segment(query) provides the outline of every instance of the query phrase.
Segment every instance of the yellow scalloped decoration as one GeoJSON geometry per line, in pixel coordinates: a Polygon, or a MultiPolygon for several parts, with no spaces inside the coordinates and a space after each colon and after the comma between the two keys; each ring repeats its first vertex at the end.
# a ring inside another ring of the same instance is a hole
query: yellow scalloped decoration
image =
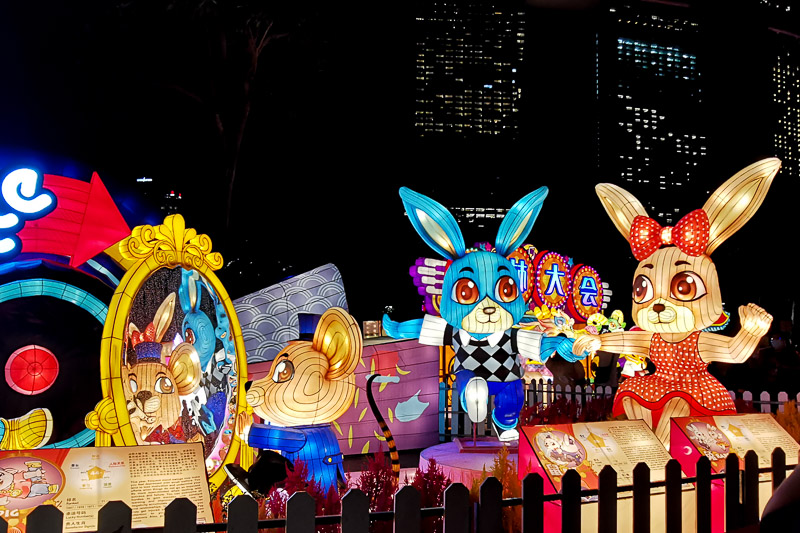
{"type": "Polygon", "coordinates": [[[393,423],[393,413],[391,408],[389,407],[387,407],[388,414],[390,422],[393,423]]]}
{"type": "Polygon", "coordinates": [[[360,389],[358,388],[357,387],[355,392],[354,399],[354,405],[353,403],[354,408],[357,408],[358,404],[360,389]]]}
{"type": "Polygon", "coordinates": [[[389,383],[390,382],[386,381],[381,383],[379,389],[379,393],[383,391],[389,383]]]}
{"type": "Polygon", "coordinates": [[[401,368],[397,365],[396,364],[396,369],[399,374],[402,375],[407,375],[411,373],[411,371],[407,371],[400,369],[401,368]]]}
{"type": "Polygon", "coordinates": [[[358,421],[361,422],[364,417],[366,413],[368,408],[366,406],[361,412],[359,416],[358,421]]]}
{"type": "Polygon", "coordinates": [[[362,454],[366,454],[369,453],[370,443],[370,441],[366,441],[366,442],[362,448],[361,452],[362,454]]]}
{"type": "Polygon", "coordinates": [[[350,448],[352,448],[353,442],[353,430],[352,426],[353,425],[349,426],[348,439],[348,444],[350,448]]]}
{"type": "Polygon", "coordinates": [[[343,434],[342,430],[340,426],[336,420],[332,421],[332,422],[334,426],[340,435],[343,436],[343,434]]]}
{"type": "Polygon", "coordinates": [[[380,441],[384,441],[386,440],[384,436],[377,433],[377,431],[373,430],[374,434],[375,437],[380,441]]]}

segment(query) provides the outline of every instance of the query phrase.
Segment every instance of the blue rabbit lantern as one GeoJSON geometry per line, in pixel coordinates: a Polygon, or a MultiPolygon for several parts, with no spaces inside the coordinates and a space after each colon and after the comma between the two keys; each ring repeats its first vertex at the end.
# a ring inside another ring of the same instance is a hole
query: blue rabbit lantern
{"type": "Polygon", "coordinates": [[[480,251],[467,252],[461,231],[455,219],[445,207],[428,197],[403,187],[400,194],[411,223],[417,232],[434,251],[452,261],[445,274],[442,291],[441,316],[426,315],[421,319],[398,323],[384,316],[383,327],[393,338],[418,338],[421,344],[436,345],[452,345],[455,353],[454,371],[461,404],[473,423],[486,419],[489,396],[495,397],[491,420],[500,441],[518,440],[517,424],[524,399],[521,377],[525,373],[518,357],[544,362],[555,350],[570,362],[580,358],[572,354],[572,340],[559,337],[544,337],[542,333],[512,327],[522,319],[527,307],[518,285],[516,270],[507,256],[523,243],[529,234],[549,189],[542,187],[523,197],[508,211],[499,228],[494,252],[480,251]]]}

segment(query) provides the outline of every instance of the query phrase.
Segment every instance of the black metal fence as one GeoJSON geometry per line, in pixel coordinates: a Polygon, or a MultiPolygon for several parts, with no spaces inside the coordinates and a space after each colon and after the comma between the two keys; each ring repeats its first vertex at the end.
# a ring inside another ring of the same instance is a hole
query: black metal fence
{"type": "MultiPolygon", "coordinates": [[[[740,470],[738,456],[728,455],[724,474],[712,474],[710,461],[703,456],[697,463],[695,477],[683,477],[680,465],[674,458],[667,464],[665,482],[651,482],[650,469],[646,463],[637,464],[633,472],[633,486],[617,486],[617,473],[608,465],[599,473],[599,489],[582,490],[580,474],[572,469],[563,476],[561,493],[545,494],[545,480],[537,474],[530,474],[522,481],[522,497],[502,499],[502,483],[491,476],[482,483],[478,502],[471,502],[469,491],[463,484],[452,484],[445,490],[443,507],[422,508],[420,495],[414,487],[406,486],[395,493],[393,511],[369,512],[369,498],[358,489],[351,489],[342,498],[341,515],[315,516],[316,501],[306,492],[297,492],[288,499],[286,518],[258,520],[258,503],[248,496],[237,497],[228,507],[228,523],[196,524],[196,506],[187,499],[176,499],[165,510],[163,528],[147,528],[148,533],[186,533],[220,531],[232,533],[256,533],[261,529],[281,528],[287,533],[312,533],[322,526],[332,526],[343,533],[367,533],[374,521],[391,522],[394,532],[415,533],[421,530],[423,518],[441,517],[444,533],[499,533],[503,531],[503,508],[519,508],[522,528],[525,533],[545,532],[545,505],[559,501],[563,533],[574,533],[581,530],[583,499],[597,497],[597,533],[615,533],[621,523],[618,508],[619,495],[632,496],[632,516],[624,522],[631,521],[634,533],[650,532],[653,528],[651,517],[653,488],[664,494],[666,522],[655,529],[676,533],[682,530],[684,484],[692,484],[696,503],[696,532],[707,533],[711,531],[712,481],[721,479],[724,484],[724,511],[726,532],[758,527],[759,519],[759,473],[771,473],[773,492],[786,477],[786,456],[780,448],[772,453],[770,468],[759,469],[757,455],[751,451],[745,455],[744,469],[740,470]]],[[[98,533],[130,533],[132,510],[122,502],[109,502],[98,514],[98,533]]],[[[46,505],[37,508],[27,518],[28,533],[63,533],[63,512],[54,506],[46,505]]],[[[8,532],[8,525],[0,518],[0,533],[8,532]]]]}

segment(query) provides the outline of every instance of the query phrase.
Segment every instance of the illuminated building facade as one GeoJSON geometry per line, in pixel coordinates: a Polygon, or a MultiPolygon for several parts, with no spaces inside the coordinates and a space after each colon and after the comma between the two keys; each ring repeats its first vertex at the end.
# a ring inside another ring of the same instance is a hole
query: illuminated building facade
{"type": "Polygon", "coordinates": [[[782,160],[782,173],[796,177],[800,166],[800,36],[771,28],[775,44],[772,57],[772,83],[773,133],[774,155],[782,160]]]}
{"type": "Polygon", "coordinates": [[[416,3],[416,65],[415,130],[420,137],[467,138],[494,136],[516,139],[518,135],[519,100],[521,96],[520,77],[525,31],[525,15],[522,4],[499,0],[469,0],[463,1],[421,0],[416,3]]]}
{"type": "Polygon", "coordinates": [[[500,221],[504,218],[509,209],[505,208],[481,207],[448,207],[449,211],[451,212],[458,223],[463,227],[485,228],[487,224],[494,230],[500,225],[500,221]]]}
{"type": "Polygon", "coordinates": [[[605,11],[606,22],[597,33],[596,80],[596,95],[598,103],[596,146],[597,170],[601,178],[626,188],[645,201],[648,212],[664,223],[675,223],[677,214],[682,211],[680,190],[705,174],[703,166],[708,154],[708,135],[700,119],[704,98],[704,89],[698,57],[701,25],[689,7],[685,4],[635,1],[610,3],[605,11]]]}

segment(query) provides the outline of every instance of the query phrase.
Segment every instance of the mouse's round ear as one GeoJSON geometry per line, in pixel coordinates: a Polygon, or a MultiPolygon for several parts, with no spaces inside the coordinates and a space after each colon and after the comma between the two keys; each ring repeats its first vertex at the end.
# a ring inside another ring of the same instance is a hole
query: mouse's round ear
{"type": "Polygon", "coordinates": [[[326,378],[330,380],[335,380],[345,378],[354,372],[360,359],[362,350],[362,342],[361,331],[354,318],[341,308],[335,307],[325,312],[319,319],[312,343],[314,349],[324,354],[329,362],[329,369],[326,378]]]}
{"type": "Polygon", "coordinates": [[[630,241],[631,236],[630,232],[633,221],[637,216],[647,216],[645,208],[632,194],[618,186],[608,183],[602,183],[595,186],[597,195],[600,199],[602,205],[618,230],[626,240],[630,241]]]}
{"type": "Polygon", "coordinates": [[[713,193],[703,207],[709,218],[710,230],[710,239],[705,252],[708,256],[724,241],[743,226],[755,213],[762,203],[771,184],[781,165],[781,161],[776,158],[769,158],[757,162],[741,170],[730,178],[713,193]]]}
{"type": "Polygon", "coordinates": [[[179,395],[183,396],[194,392],[199,387],[202,376],[201,364],[196,349],[189,343],[185,342],[178,345],[173,351],[170,356],[168,367],[174,379],[174,383],[177,389],[179,395]]]}

